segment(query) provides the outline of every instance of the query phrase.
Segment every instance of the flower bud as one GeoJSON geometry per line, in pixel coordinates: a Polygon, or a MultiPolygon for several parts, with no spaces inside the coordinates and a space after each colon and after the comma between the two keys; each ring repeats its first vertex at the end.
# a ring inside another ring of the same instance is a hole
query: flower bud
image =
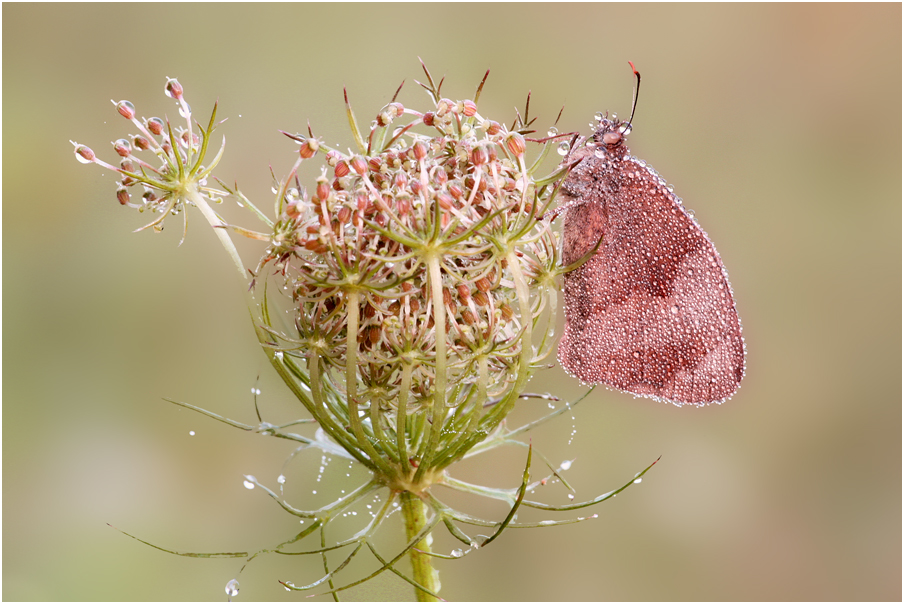
{"type": "Polygon", "coordinates": [[[455,104],[449,99],[443,98],[437,102],[436,112],[436,116],[442,117],[449,113],[455,104]]]}
{"type": "Polygon", "coordinates": [[[508,151],[517,157],[522,156],[526,150],[526,144],[523,136],[516,132],[512,132],[505,137],[505,146],[508,151]]]}
{"type": "Polygon", "coordinates": [[[424,142],[419,140],[420,141],[415,142],[412,148],[412,150],[417,160],[423,160],[427,155],[428,151],[428,147],[424,142]]]}
{"type": "Polygon", "coordinates": [[[351,159],[350,166],[359,176],[363,176],[367,171],[367,164],[364,159],[360,156],[356,156],[351,159]]]}
{"type": "Polygon", "coordinates": [[[487,120],[484,124],[487,134],[492,136],[495,135],[500,134],[503,130],[502,126],[498,122],[491,120],[487,120]]]}
{"type": "Polygon", "coordinates": [[[91,163],[95,160],[96,156],[92,149],[84,145],[77,145],[74,152],[75,152],[77,160],[82,163],[91,163]]]}
{"type": "Polygon", "coordinates": [[[435,122],[435,112],[426,112],[423,116],[423,123],[428,126],[433,126],[435,122]]]}
{"type": "Polygon", "coordinates": [[[164,132],[165,128],[165,124],[162,119],[157,117],[153,117],[146,120],[146,125],[148,129],[152,134],[156,135],[160,135],[164,132]]]}
{"type": "Polygon", "coordinates": [[[471,297],[470,288],[465,284],[459,284],[456,288],[458,292],[460,298],[464,303],[471,297]]]}
{"type": "Polygon", "coordinates": [[[474,116],[477,112],[477,107],[475,102],[471,100],[463,100],[462,103],[462,112],[465,116],[469,117],[474,116]]]}
{"type": "Polygon", "coordinates": [[[329,195],[330,189],[327,179],[323,177],[317,178],[316,194],[318,198],[322,200],[326,200],[329,195]]]}
{"type": "Polygon", "coordinates": [[[132,140],[132,144],[139,149],[146,150],[150,148],[150,143],[148,139],[140,135],[135,135],[132,140]]]}
{"type": "Polygon", "coordinates": [[[116,195],[118,200],[121,205],[126,205],[130,200],[131,195],[127,189],[123,187],[117,188],[116,195]]]}
{"type": "Polygon", "coordinates": [[[307,138],[301,145],[299,152],[300,156],[304,159],[309,159],[314,156],[317,152],[319,148],[319,141],[311,138],[307,138]]]}
{"type": "Polygon", "coordinates": [[[478,291],[473,294],[473,300],[476,305],[483,307],[489,306],[489,298],[486,293],[482,291],[478,291]]]}
{"type": "Polygon", "coordinates": [[[334,175],[338,178],[344,177],[350,173],[350,169],[347,161],[341,160],[336,163],[334,171],[334,175]]]}
{"type": "Polygon", "coordinates": [[[471,163],[479,166],[488,163],[489,159],[489,154],[485,146],[480,145],[475,147],[471,150],[470,157],[471,163]]]}
{"type": "Polygon", "coordinates": [[[183,96],[183,88],[181,84],[176,79],[168,79],[165,88],[165,94],[168,96],[177,100],[181,100],[183,96]]]}
{"type": "Polygon", "coordinates": [[[125,139],[119,139],[113,142],[114,149],[120,156],[125,157],[130,156],[132,151],[130,142],[125,139]]]}
{"type": "Polygon", "coordinates": [[[134,118],[136,114],[135,108],[133,104],[127,100],[123,100],[115,104],[116,108],[119,113],[125,118],[130,120],[134,118]]]}

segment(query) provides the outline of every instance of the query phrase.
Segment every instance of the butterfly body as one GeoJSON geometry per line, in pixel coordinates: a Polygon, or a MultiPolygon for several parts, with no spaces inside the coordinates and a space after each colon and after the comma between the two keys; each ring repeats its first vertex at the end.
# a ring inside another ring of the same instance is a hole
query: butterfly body
{"type": "Polygon", "coordinates": [[[559,345],[558,358],[567,372],[586,383],[601,384],[633,394],[682,405],[720,403],[734,394],[744,374],[745,350],[740,323],[727,274],[714,245],[663,180],[642,161],[631,156],[625,141],[630,124],[603,118],[588,146],[578,146],[566,161],[577,162],[563,184],[560,194],[564,216],[563,237],[563,264],[570,265],[593,253],[581,266],[564,274],[565,331],[559,345]]]}

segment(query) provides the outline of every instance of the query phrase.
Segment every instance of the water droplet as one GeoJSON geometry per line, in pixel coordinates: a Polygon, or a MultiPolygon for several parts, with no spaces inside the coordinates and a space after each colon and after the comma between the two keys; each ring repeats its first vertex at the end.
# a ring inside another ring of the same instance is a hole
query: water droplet
{"type": "Polygon", "coordinates": [[[225,590],[226,594],[230,597],[234,597],[238,595],[239,591],[239,583],[236,579],[232,579],[225,585],[225,590]]]}
{"type": "Polygon", "coordinates": [[[552,520],[544,520],[537,523],[541,526],[545,526],[554,525],[556,521],[552,520]]]}
{"type": "Polygon", "coordinates": [[[560,469],[563,470],[569,470],[572,464],[572,460],[565,460],[567,461],[563,461],[560,465],[560,469]]]}
{"type": "Polygon", "coordinates": [[[553,137],[557,135],[558,134],[558,130],[554,127],[550,127],[547,133],[549,137],[553,137]]]}
{"type": "Polygon", "coordinates": [[[196,435],[195,434],[195,431],[191,430],[190,432],[189,430],[189,435],[192,436],[196,435]]]}
{"type": "Polygon", "coordinates": [[[279,484],[283,484],[286,482],[286,478],[284,475],[280,474],[277,479],[277,481],[279,484]]]}
{"type": "Polygon", "coordinates": [[[638,478],[633,481],[634,484],[640,484],[642,482],[642,478],[638,478]]]}
{"type": "Polygon", "coordinates": [[[569,142],[565,141],[564,141],[557,146],[557,153],[560,155],[565,156],[568,152],[570,148],[569,142]]]}
{"type": "Polygon", "coordinates": [[[570,493],[567,496],[570,501],[573,501],[575,497],[574,494],[570,493]]]}
{"type": "Polygon", "coordinates": [[[245,478],[246,479],[243,483],[245,487],[245,488],[250,490],[254,488],[255,486],[254,482],[252,481],[257,481],[255,477],[251,475],[246,475],[245,478]]]}
{"type": "Polygon", "coordinates": [[[463,556],[464,554],[462,550],[460,549],[455,549],[450,552],[451,556],[455,558],[459,558],[463,556]]]}

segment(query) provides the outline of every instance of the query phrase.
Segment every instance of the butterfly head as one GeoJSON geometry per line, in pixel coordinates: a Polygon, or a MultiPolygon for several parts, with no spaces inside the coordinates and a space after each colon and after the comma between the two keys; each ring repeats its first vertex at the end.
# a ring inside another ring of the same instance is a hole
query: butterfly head
{"type": "Polygon", "coordinates": [[[630,134],[632,127],[630,122],[619,120],[614,114],[611,119],[607,115],[598,117],[598,126],[593,136],[594,142],[599,146],[605,146],[609,151],[613,151],[618,147],[626,144],[628,134],[630,134]]]}

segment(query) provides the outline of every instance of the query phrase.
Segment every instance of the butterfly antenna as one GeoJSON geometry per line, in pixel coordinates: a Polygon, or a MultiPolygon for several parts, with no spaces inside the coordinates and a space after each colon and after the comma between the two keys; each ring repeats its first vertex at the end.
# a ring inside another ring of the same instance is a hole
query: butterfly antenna
{"type": "Polygon", "coordinates": [[[633,124],[633,119],[637,104],[641,79],[641,75],[636,69],[631,61],[628,62],[633,72],[636,77],[636,86],[634,92],[634,96],[633,100],[631,117],[628,121],[629,124],[633,124]]]}

